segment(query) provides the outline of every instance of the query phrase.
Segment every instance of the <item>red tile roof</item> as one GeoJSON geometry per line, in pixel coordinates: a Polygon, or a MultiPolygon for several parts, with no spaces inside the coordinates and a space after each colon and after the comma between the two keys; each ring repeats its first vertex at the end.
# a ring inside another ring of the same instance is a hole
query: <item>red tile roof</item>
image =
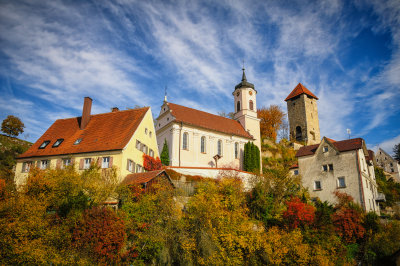
{"type": "Polygon", "coordinates": [[[92,115],[88,124],[84,130],[80,129],[79,125],[81,117],[62,119],[56,120],[50,127],[26,152],[19,156],[19,158],[24,158],[46,156],[83,153],[103,151],[120,150],[124,148],[127,144],[136,130],[149,108],[150,107],[143,107],[145,108],[126,110],[94,115],[92,115]],[[39,146],[48,139],[51,142],[43,149],[39,149],[39,146]],[[60,138],[65,140],[57,147],[51,147],[60,138]],[[73,144],[78,138],[82,138],[82,141],[76,145],[73,144]]]}
{"type": "Polygon", "coordinates": [[[302,94],[307,94],[309,96],[314,98],[318,100],[318,97],[317,97],[312,93],[304,86],[303,86],[300,82],[286,98],[285,101],[289,101],[288,100],[293,98],[302,94]]]}
{"type": "MultiPolygon", "coordinates": [[[[341,152],[359,149],[362,149],[363,145],[363,139],[361,138],[354,138],[356,139],[351,139],[340,141],[332,142],[333,145],[341,152]]],[[[316,144],[314,145],[304,146],[300,148],[296,154],[296,157],[299,157],[316,154],[315,153],[320,144],[316,144]]]]}
{"type": "Polygon", "coordinates": [[[253,138],[243,127],[238,121],[198,110],[179,105],[172,103],[168,103],[169,108],[172,112],[172,114],[176,119],[175,121],[208,129],[224,133],[243,137],[253,139],[253,138]]]}
{"type": "Polygon", "coordinates": [[[154,171],[151,171],[143,173],[135,173],[127,175],[123,181],[122,180],[122,184],[141,184],[146,183],[150,181],[154,178],[160,175],[164,172],[167,176],[167,173],[164,171],[166,170],[158,170],[154,171]]]}

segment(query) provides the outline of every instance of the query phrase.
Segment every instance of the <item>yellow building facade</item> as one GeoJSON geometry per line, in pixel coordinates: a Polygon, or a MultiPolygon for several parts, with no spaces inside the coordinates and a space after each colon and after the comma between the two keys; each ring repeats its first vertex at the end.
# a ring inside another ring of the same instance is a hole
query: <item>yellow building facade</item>
{"type": "Polygon", "coordinates": [[[90,115],[92,99],[86,97],[81,117],[62,119],[57,120],[25,153],[18,157],[15,173],[15,182],[17,186],[24,184],[32,167],[37,167],[42,169],[51,168],[62,168],[72,164],[78,172],[87,169],[93,162],[102,168],[115,168],[120,181],[124,179],[126,175],[144,171],[143,164],[143,153],[155,158],[160,156],[159,154],[152,115],[150,107],[120,111],[116,107],[109,113],[90,115]]]}

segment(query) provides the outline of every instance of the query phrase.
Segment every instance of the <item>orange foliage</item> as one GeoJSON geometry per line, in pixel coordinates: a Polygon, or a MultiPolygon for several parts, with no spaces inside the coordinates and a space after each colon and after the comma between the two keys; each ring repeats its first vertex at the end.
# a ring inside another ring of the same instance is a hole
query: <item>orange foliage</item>
{"type": "Polygon", "coordinates": [[[312,206],[302,202],[299,198],[295,197],[294,197],[290,199],[292,200],[286,201],[287,210],[283,213],[283,217],[285,221],[291,230],[292,229],[302,226],[302,227],[310,225],[314,222],[315,216],[315,208],[312,206]]]}
{"type": "Polygon", "coordinates": [[[280,128],[283,123],[284,118],[285,114],[278,105],[272,105],[268,108],[263,107],[263,108],[257,110],[257,114],[259,119],[261,119],[260,124],[260,126],[261,136],[269,138],[275,141],[277,137],[277,132],[280,128]]]}
{"type": "Polygon", "coordinates": [[[155,158],[152,157],[148,155],[144,154],[143,155],[143,166],[145,170],[150,171],[159,170],[162,168],[162,164],[160,159],[159,157],[155,158]]]}
{"type": "Polygon", "coordinates": [[[124,221],[120,218],[111,210],[107,208],[91,208],[93,209],[86,210],[81,221],[74,227],[72,238],[74,247],[88,251],[90,253],[94,254],[95,259],[102,262],[118,261],[120,257],[119,254],[125,242],[125,235],[126,237],[124,221]]]}
{"type": "Polygon", "coordinates": [[[350,195],[336,191],[334,194],[338,199],[338,204],[335,206],[336,210],[332,217],[332,218],[337,234],[348,243],[354,243],[359,239],[363,238],[365,233],[365,229],[362,224],[363,220],[361,208],[355,204],[354,205],[353,199],[350,195]]]}

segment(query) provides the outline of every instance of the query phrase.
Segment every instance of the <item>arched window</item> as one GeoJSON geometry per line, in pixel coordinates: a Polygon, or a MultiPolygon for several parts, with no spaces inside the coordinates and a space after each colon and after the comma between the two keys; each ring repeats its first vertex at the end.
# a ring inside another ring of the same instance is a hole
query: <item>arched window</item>
{"type": "Polygon", "coordinates": [[[253,102],[251,99],[249,102],[249,109],[252,110],[253,110],[254,106],[253,107],[253,102]]]}
{"type": "Polygon", "coordinates": [[[201,139],[201,153],[205,153],[206,151],[206,140],[205,136],[202,136],[201,139]]]}
{"type": "Polygon", "coordinates": [[[295,137],[297,141],[301,141],[302,139],[302,130],[300,126],[297,126],[296,129],[296,137],[295,137]]]}
{"type": "Polygon", "coordinates": [[[236,159],[239,158],[239,145],[236,141],[235,146],[235,157],[236,159]]]}
{"type": "Polygon", "coordinates": [[[237,104],[237,112],[241,111],[240,110],[240,101],[238,101],[237,104]]]}
{"type": "Polygon", "coordinates": [[[222,140],[218,140],[218,148],[217,146],[218,150],[218,155],[222,156],[222,140]]]}
{"type": "Polygon", "coordinates": [[[188,133],[185,132],[183,135],[183,142],[182,149],[187,150],[188,150],[188,133]]]}

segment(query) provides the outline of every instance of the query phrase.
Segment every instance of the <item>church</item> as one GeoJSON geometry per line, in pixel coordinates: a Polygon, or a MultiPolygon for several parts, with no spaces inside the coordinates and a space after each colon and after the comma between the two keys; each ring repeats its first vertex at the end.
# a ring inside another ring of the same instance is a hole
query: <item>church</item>
{"type": "Polygon", "coordinates": [[[227,118],[173,103],[167,101],[165,96],[159,116],[156,120],[156,133],[159,151],[162,150],[165,140],[169,148],[170,166],[179,167],[216,168],[227,168],[243,170],[243,164],[244,146],[248,141],[253,142],[261,151],[260,123],[260,119],[257,118],[256,91],[253,84],[248,82],[245,73],[245,69],[241,69],[243,70],[241,82],[235,86],[233,91],[234,115],[234,119],[227,118]]]}

